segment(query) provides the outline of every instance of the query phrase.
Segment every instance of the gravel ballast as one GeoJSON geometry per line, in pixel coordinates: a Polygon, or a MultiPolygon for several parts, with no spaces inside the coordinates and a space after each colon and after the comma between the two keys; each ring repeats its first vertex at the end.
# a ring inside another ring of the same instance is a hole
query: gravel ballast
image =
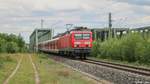
{"type": "Polygon", "coordinates": [[[51,57],[54,59],[55,59],[55,60],[68,65],[83,72],[90,74],[100,79],[103,79],[111,82],[117,84],[150,84],[150,77],[146,76],[144,76],[128,72],[115,69],[102,66],[98,65],[91,64],[82,62],[77,60],[73,60],[65,58],[62,58],[62,57],[58,59],[58,58],[56,59],[55,57],[51,57]]]}

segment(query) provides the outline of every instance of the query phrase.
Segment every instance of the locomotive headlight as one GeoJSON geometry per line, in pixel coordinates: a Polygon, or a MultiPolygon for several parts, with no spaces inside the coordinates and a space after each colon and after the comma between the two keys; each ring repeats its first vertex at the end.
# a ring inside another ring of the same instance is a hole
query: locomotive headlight
{"type": "Polygon", "coordinates": [[[74,47],[79,47],[79,45],[74,44],[74,47]]]}
{"type": "Polygon", "coordinates": [[[77,47],[76,43],[74,46],[75,47],[77,47]]]}
{"type": "Polygon", "coordinates": [[[80,44],[82,43],[80,42],[74,42],[75,45],[80,44]]]}
{"type": "Polygon", "coordinates": [[[89,46],[90,42],[86,42],[83,44],[88,44],[89,46]]]}

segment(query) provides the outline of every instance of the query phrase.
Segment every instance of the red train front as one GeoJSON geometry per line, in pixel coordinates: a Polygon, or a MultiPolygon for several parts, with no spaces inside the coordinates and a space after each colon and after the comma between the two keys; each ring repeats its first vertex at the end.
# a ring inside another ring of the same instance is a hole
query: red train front
{"type": "Polygon", "coordinates": [[[42,51],[57,53],[64,55],[75,57],[77,57],[84,58],[84,60],[89,53],[90,53],[92,46],[92,32],[88,30],[84,29],[86,30],[73,30],[69,32],[64,33],[59,36],[56,38],[45,42],[39,43],[39,49],[42,51]]]}
{"type": "Polygon", "coordinates": [[[85,59],[85,56],[89,54],[92,47],[92,32],[88,31],[75,31],[73,32],[72,33],[72,47],[73,49],[75,54],[79,54],[81,57],[81,55],[84,56],[85,59]]]}

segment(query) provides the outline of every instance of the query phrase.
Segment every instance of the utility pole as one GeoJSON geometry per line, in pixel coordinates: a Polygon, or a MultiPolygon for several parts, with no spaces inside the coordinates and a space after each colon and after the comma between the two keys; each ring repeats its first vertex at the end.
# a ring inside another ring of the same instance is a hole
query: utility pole
{"type": "Polygon", "coordinates": [[[109,19],[108,17],[109,21],[109,37],[112,37],[112,18],[111,20],[112,17],[110,12],[109,14],[109,19]]]}
{"type": "Polygon", "coordinates": [[[44,21],[45,20],[41,19],[41,30],[43,27],[44,21]]]}
{"type": "Polygon", "coordinates": [[[53,27],[52,32],[52,37],[54,37],[54,32],[55,32],[53,27]]]}

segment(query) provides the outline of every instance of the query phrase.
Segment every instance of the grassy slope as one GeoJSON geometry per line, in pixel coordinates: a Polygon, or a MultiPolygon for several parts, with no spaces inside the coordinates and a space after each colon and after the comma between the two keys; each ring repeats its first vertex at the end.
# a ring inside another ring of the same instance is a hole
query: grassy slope
{"type": "Polygon", "coordinates": [[[32,65],[28,56],[30,54],[20,54],[23,55],[23,59],[21,64],[20,67],[17,72],[12,78],[13,79],[10,79],[9,83],[12,84],[34,84],[35,83],[34,80],[35,82],[34,77],[34,73],[32,65]]]}
{"type": "Polygon", "coordinates": [[[51,60],[44,56],[40,55],[38,55],[38,56],[34,54],[34,56],[32,56],[33,59],[36,64],[37,68],[38,66],[38,71],[40,72],[41,84],[94,84],[96,83],[92,80],[90,80],[90,79],[83,76],[79,73],[65,67],[64,66],[54,62],[54,61],[51,60]]]}
{"type": "Polygon", "coordinates": [[[3,62],[2,66],[0,66],[0,84],[2,84],[4,80],[8,77],[9,73],[10,75],[11,73],[15,68],[17,64],[17,60],[19,60],[18,55],[19,54],[0,54],[0,59],[4,61],[3,62]]]}

